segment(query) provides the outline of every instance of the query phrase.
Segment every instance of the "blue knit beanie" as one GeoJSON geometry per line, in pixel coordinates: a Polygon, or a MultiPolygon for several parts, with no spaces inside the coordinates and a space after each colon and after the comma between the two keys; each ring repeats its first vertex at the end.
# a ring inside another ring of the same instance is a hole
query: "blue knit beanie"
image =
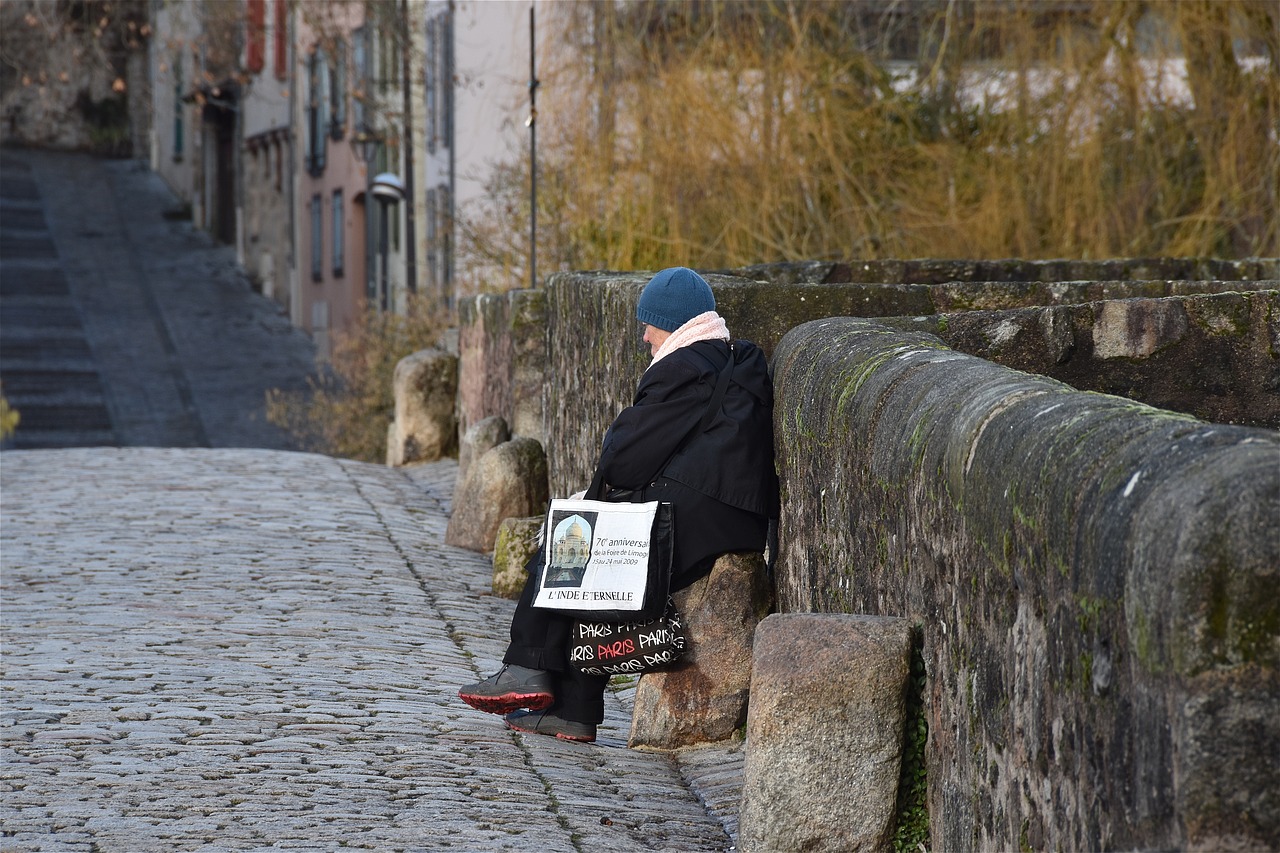
{"type": "Polygon", "coordinates": [[[669,332],[675,331],[691,319],[705,312],[715,310],[715,301],[710,286],[701,276],[692,270],[682,267],[664,269],[653,277],[644,288],[637,305],[637,318],[641,322],[669,332]]]}

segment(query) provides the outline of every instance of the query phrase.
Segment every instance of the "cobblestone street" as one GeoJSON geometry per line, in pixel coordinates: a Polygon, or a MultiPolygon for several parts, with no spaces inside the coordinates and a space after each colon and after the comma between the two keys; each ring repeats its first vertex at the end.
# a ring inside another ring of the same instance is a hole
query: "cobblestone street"
{"type": "Polygon", "coordinates": [[[3,808],[2,850],[129,851],[365,848],[379,850],[723,850],[735,829],[739,755],[734,749],[697,750],[680,759],[625,749],[630,710],[627,690],[611,695],[598,743],[585,745],[506,731],[499,718],[462,706],[455,690],[497,666],[513,603],[486,594],[491,572],[487,557],[441,545],[457,466],[447,461],[407,471],[279,450],[95,449],[4,452],[3,457],[3,808]]]}
{"type": "Polygon", "coordinates": [[[314,349],[275,304],[252,291],[232,251],[173,215],[176,202],[157,177],[133,162],[6,149],[0,169],[0,236],[4,390],[24,418],[0,461],[0,851],[373,850],[724,850],[736,832],[743,756],[735,747],[686,751],[677,757],[626,749],[632,687],[612,692],[598,742],[589,746],[507,731],[500,719],[462,705],[456,689],[497,668],[514,602],[491,596],[489,558],[442,544],[456,473],[454,461],[401,470],[291,451],[292,439],[264,420],[265,389],[305,387],[314,349]]]}

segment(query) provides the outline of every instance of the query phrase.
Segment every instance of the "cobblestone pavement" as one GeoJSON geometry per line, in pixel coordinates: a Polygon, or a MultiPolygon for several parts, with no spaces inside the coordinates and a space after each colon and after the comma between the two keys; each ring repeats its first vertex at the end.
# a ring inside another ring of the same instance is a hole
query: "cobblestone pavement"
{"type": "Polygon", "coordinates": [[[513,603],[487,594],[491,567],[485,556],[441,545],[457,465],[450,461],[404,470],[275,450],[98,448],[5,452],[0,460],[2,575],[0,702],[0,850],[9,851],[327,850],[344,847],[384,850],[725,850],[733,843],[742,754],[733,748],[690,751],[677,758],[625,749],[630,710],[627,690],[611,695],[598,743],[588,746],[506,731],[498,718],[461,705],[456,688],[497,667],[513,603]]]}

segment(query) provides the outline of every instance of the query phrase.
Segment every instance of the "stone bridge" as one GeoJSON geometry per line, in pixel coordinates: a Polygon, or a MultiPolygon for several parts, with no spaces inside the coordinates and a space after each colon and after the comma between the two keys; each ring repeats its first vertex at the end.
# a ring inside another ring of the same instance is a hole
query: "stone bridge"
{"type": "MultiPolygon", "coordinates": [[[[733,332],[759,341],[774,358],[784,508],[777,594],[784,610],[904,615],[919,626],[931,833],[935,849],[1158,847],[1272,849],[1280,845],[1276,752],[1280,752],[1280,620],[1275,593],[1280,554],[1279,261],[1137,260],[1095,262],[896,261],[770,265],[708,274],[733,332]]],[[[735,843],[742,758],[733,745],[663,757],[622,749],[631,693],[613,692],[599,746],[581,747],[511,734],[453,700],[455,687],[495,665],[511,604],[488,594],[489,560],[441,544],[456,467],[449,461],[396,470],[277,450],[124,448],[6,451],[0,461],[3,520],[3,830],[6,849],[224,849],[358,846],[404,849],[721,849],[735,843]]],[[[29,158],[45,204],[4,179],[3,375],[33,371],[52,352],[67,383],[51,396],[30,380],[24,406],[56,428],[77,405],[92,413],[91,435],[50,434],[49,443],[228,445],[283,442],[255,420],[264,369],[245,353],[282,352],[288,326],[259,308],[217,249],[161,215],[162,195],[124,167],[105,177],[79,161],[29,158]],[[135,189],[128,217],[114,198],[135,189]]],[[[545,290],[480,298],[462,308],[458,405],[462,428],[494,413],[547,446],[553,493],[581,487],[608,419],[627,402],[646,360],[632,316],[644,273],[554,275],[545,290]]]]}

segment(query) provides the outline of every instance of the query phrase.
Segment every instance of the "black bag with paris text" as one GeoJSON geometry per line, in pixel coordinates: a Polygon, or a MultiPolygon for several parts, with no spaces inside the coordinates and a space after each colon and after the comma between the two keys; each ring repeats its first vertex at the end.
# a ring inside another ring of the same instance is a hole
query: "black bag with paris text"
{"type": "Polygon", "coordinates": [[[688,649],[688,638],[682,617],[668,596],[665,612],[658,619],[646,622],[609,623],[605,622],[576,622],[572,628],[569,648],[570,666],[587,675],[638,675],[670,667],[679,662],[688,649]]]}

